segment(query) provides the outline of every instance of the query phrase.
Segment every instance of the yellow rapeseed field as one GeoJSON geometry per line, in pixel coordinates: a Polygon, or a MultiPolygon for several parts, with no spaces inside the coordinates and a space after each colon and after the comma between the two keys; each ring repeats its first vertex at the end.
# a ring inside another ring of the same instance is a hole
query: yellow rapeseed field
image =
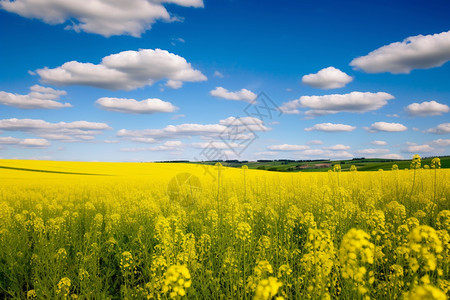
{"type": "Polygon", "coordinates": [[[450,294],[450,213],[449,170],[439,168],[437,159],[429,170],[420,167],[420,157],[414,156],[410,169],[372,172],[341,172],[338,167],[327,173],[284,173],[191,164],[139,163],[100,163],[0,160],[0,299],[308,299],[446,299],[450,294]]]}

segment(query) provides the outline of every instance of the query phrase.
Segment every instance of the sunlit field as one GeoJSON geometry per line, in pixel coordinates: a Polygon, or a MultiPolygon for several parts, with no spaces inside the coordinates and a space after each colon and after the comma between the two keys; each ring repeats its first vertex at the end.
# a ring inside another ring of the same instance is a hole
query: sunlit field
{"type": "Polygon", "coordinates": [[[0,160],[0,298],[14,299],[308,299],[446,299],[450,294],[450,193],[448,183],[450,170],[439,168],[438,160],[425,170],[416,156],[409,170],[362,172],[340,172],[339,168],[323,173],[284,173],[188,164],[134,163],[96,163],[0,160]]]}

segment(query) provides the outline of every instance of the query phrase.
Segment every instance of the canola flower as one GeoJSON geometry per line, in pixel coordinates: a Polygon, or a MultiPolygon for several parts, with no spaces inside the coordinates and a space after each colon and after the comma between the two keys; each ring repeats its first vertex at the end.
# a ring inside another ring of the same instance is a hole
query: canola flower
{"type": "Polygon", "coordinates": [[[180,265],[174,265],[169,267],[165,274],[165,278],[162,290],[163,293],[169,293],[169,297],[173,299],[174,298],[182,297],[186,295],[186,290],[192,285],[190,273],[186,266],[180,265]]]}
{"type": "Polygon", "coordinates": [[[439,289],[433,286],[428,284],[429,285],[422,285],[415,288],[410,292],[406,294],[405,299],[410,300],[445,300],[448,298],[447,297],[444,292],[443,292],[439,289]]]}
{"type": "Polygon", "coordinates": [[[351,229],[343,238],[339,252],[340,262],[342,267],[341,272],[343,278],[351,281],[354,289],[356,289],[359,294],[364,295],[369,291],[370,285],[372,285],[374,281],[374,272],[368,270],[368,267],[374,263],[374,251],[375,247],[373,243],[370,242],[370,235],[361,230],[355,229],[351,229]]]}
{"type": "Polygon", "coordinates": [[[431,162],[431,168],[435,169],[439,169],[441,166],[441,162],[440,158],[433,158],[431,162]]]}
{"type": "Polygon", "coordinates": [[[35,290],[33,289],[34,290],[29,290],[26,295],[27,299],[28,300],[37,299],[37,295],[35,290]]]}
{"type": "Polygon", "coordinates": [[[420,159],[420,169],[417,158],[409,170],[376,172],[348,172],[348,166],[337,164],[336,173],[287,173],[186,164],[124,164],[17,161],[2,161],[1,165],[25,169],[57,171],[66,173],[31,172],[0,168],[0,298],[13,299],[304,299],[444,299],[450,295],[450,192],[447,182],[450,170],[440,168],[440,160],[420,159]],[[192,192],[187,188],[168,194],[169,182],[180,173],[187,173],[198,178],[202,188],[192,192]],[[75,175],[70,173],[80,173],[96,175],[75,175]]]}
{"type": "Polygon", "coordinates": [[[442,243],[437,234],[435,230],[431,227],[424,225],[414,228],[408,236],[409,241],[409,245],[408,249],[410,253],[410,257],[409,261],[410,267],[413,272],[417,272],[419,269],[423,269],[424,272],[427,272],[436,270],[437,264],[437,254],[443,251],[442,243]]]}
{"type": "Polygon", "coordinates": [[[64,298],[68,297],[70,292],[71,282],[71,281],[68,277],[64,277],[58,282],[57,287],[56,293],[57,295],[61,295],[64,298]]]}
{"type": "MultiPolygon", "coordinates": [[[[259,282],[256,288],[256,290],[255,295],[253,299],[256,300],[266,300],[271,299],[277,294],[278,290],[282,285],[282,283],[278,281],[278,279],[272,276],[267,279],[264,279],[259,282]]],[[[281,300],[284,298],[280,297],[277,297],[277,300],[281,300]]]]}
{"type": "Polygon", "coordinates": [[[410,167],[412,169],[419,169],[421,166],[421,157],[417,154],[415,154],[412,159],[412,161],[410,167]]]}

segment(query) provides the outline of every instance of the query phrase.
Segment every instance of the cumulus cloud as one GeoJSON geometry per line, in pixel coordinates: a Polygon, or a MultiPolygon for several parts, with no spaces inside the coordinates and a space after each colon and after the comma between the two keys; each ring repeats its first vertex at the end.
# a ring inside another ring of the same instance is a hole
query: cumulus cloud
{"type": "Polygon", "coordinates": [[[72,107],[71,103],[64,103],[58,102],[60,96],[66,95],[66,92],[61,90],[56,90],[48,87],[44,87],[39,85],[35,85],[30,87],[31,93],[24,95],[0,91],[0,104],[10,106],[12,106],[24,109],[55,109],[67,107],[72,107]]]}
{"type": "Polygon", "coordinates": [[[324,147],[325,150],[334,150],[332,151],[347,150],[351,148],[351,147],[346,145],[340,144],[336,144],[336,145],[328,147],[324,147]]]}
{"type": "Polygon", "coordinates": [[[178,108],[169,102],[167,102],[156,98],[139,101],[134,99],[118,98],[114,98],[104,97],[97,100],[96,102],[101,108],[105,110],[125,113],[142,114],[151,114],[161,112],[174,112],[178,108]]]}
{"type": "Polygon", "coordinates": [[[150,151],[161,151],[174,150],[178,150],[184,144],[180,141],[168,141],[163,144],[163,145],[152,147],[149,148],[150,151]]]}
{"type": "Polygon", "coordinates": [[[219,142],[210,141],[212,142],[197,143],[193,143],[192,146],[195,148],[203,149],[207,148],[222,149],[228,149],[233,148],[231,149],[239,148],[243,148],[246,146],[243,144],[241,144],[233,142],[229,143],[219,142]]]}
{"type": "Polygon", "coordinates": [[[221,98],[229,100],[240,101],[251,102],[255,100],[257,96],[257,95],[249,90],[245,89],[241,89],[240,91],[232,92],[231,92],[226,89],[222,87],[215,87],[217,88],[211,91],[210,90],[210,95],[214,96],[215,97],[221,98]]]}
{"type": "Polygon", "coordinates": [[[183,143],[180,141],[167,141],[161,145],[152,147],[146,147],[148,148],[143,147],[131,148],[122,148],[121,151],[124,152],[131,152],[152,151],[165,151],[182,150],[183,143]]]}
{"type": "Polygon", "coordinates": [[[303,96],[298,99],[284,103],[280,108],[285,114],[299,114],[300,112],[297,108],[307,108],[311,109],[306,112],[306,115],[311,116],[317,116],[330,114],[334,114],[342,112],[361,113],[377,110],[386,105],[388,100],[394,99],[394,96],[383,92],[374,93],[366,92],[352,92],[347,94],[335,94],[319,96],[303,96]]]}
{"type": "Polygon", "coordinates": [[[450,139],[436,139],[438,140],[434,140],[430,143],[433,145],[443,147],[450,146],[450,139]]]}
{"type": "Polygon", "coordinates": [[[386,146],[387,144],[387,142],[385,141],[376,140],[371,142],[372,145],[381,146],[386,146]]]}
{"type": "Polygon", "coordinates": [[[354,126],[342,124],[324,123],[320,123],[308,128],[303,129],[306,131],[314,131],[333,132],[349,132],[354,130],[357,128],[354,126]]]}
{"type": "Polygon", "coordinates": [[[157,21],[171,22],[179,19],[172,17],[163,5],[166,3],[171,3],[182,6],[189,7],[203,7],[203,0],[131,0],[125,1],[91,0],[76,1],[70,0],[17,0],[13,1],[7,0],[1,0],[0,7],[5,10],[19,15],[26,18],[37,19],[51,25],[71,23],[65,27],[77,32],[82,31],[89,33],[99,34],[107,37],[115,35],[130,35],[135,37],[139,37],[146,31],[157,21]]]}
{"type": "Polygon", "coordinates": [[[249,117],[238,118],[230,117],[226,119],[220,120],[218,124],[189,124],[169,125],[161,129],[154,129],[132,130],[122,129],[117,132],[117,136],[129,139],[132,138],[152,138],[156,140],[176,137],[181,138],[190,138],[196,136],[209,138],[210,137],[221,137],[223,140],[228,138],[237,140],[253,138],[254,132],[263,131],[267,131],[271,129],[262,124],[260,119],[249,117]]]}
{"type": "Polygon", "coordinates": [[[401,160],[405,158],[402,155],[398,154],[385,154],[387,155],[383,155],[379,158],[392,159],[396,159],[401,160]]]}
{"type": "Polygon", "coordinates": [[[134,147],[136,148],[124,148],[120,149],[120,151],[125,152],[139,152],[148,150],[148,148],[138,147],[134,147]]]}
{"type": "Polygon", "coordinates": [[[376,154],[380,154],[389,153],[389,150],[387,149],[373,148],[369,148],[367,149],[357,150],[356,152],[360,154],[367,154],[371,155],[376,154]]]}
{"type": "Polygon", "coordinates": [[[283,144],[281,145],[272,145],[267,147],[267,149],[271,150],[282,151],[296,151],[309,149],[311,147],[304,145],[297,145],[283,144]]]}
{"type": "Polygon", "coordinates": [[[446,134],[450,133],[450,123],[442,123],[444,124],[440,124],[435,128],[431,128],[427,130],[426,131],[426,132],[436,134],[446,134]]]}
{"type": "Polygon", "coordinates": [[[34,147],[45,148],[49,146],[50,146],[50,142],[44,139],[24,139],[18,144],[25,147],[34,147]]]}
{"type": "Polygon", "coordinates": [[[399,132],[406,131],[407,127],[402,124],[398,123],[379,122],[375,122],[369,127],[365,127],[366,130],[370,132],[381,132],[379,131],[386,132],[399,132]]]}
{"type": "Polygon", "coordinates": [[[182,114],[177,114],[175,115],[174,115],[170,118],[173,120],[178,120],[178,119],[186,117],[186,115],[182,114]]]}
{"type": "Polygon", "coordinates": [[[89,122],[87,121],[81,121],[52,123],[37,119],[21,119],[13,118],[11,119],[6,119],[0,120],[0,129],[7,131],[23,132],[36,135],[45,139],[58,140],[68,142],[92,140],[95,135],[102,134],[104,129],[105,130],[113,129],[104,123],[89,122]]]}
{"type": "Polygon", "coordinates": [[[117,132],[118,137],[144,137],[142,136],[157,138],[168,138],[174,136],[184,136],[188,137],[195,136],[206,136],[217,135],[226,129],[226,127],[222,125],[218,124],[182,124],[178,125],[169,125],[162,129],[155,129],[133,130],[122,129],[117,132]]]}
{"type": "Polygon", "coordinates": [[[168,80],[166,84],[167,87],[174,89],[178,89],[182,87],[183,83],[182,81],[174,80],[168,80]]]}
{"type": "Polygon", "coordinates": [[[141,143],[156,143],[157,141],[153,138],[138,137],[137,137],[130,138],[131,141],[141,143]]]}
{"type": "Polygon", "coordinates": [[[419,35],[406,38],[404,41],[392,43],[370,52],[368,55],[356,58],[349,64],[356,69],[362,70],[368,73],[376,73],[389,72],[394,74],[403,73],[409,73],[414,69],[427,69],[441,66],[445,63],[450,60],[450,31],[432,35],[419,35]]]}
{"type": "Polygon", "coordinates": [[[442,104],[435,101],[428,101],[430,102],[424,101],[426,102],[418,103],[413,103],[409,105],[405,108],[405,111],[411,116],[420,116],[424,117],[427,116],[431,116],[442,115],[443,113],[447,113],[450,109],[448,105],[442,104]]]}
{"type": "Polygon", "coordinates": [[[67,62],[57,68],[51,69],[46,67],[36,71],[43,82],[56,85],[82,85],[114,90],[131,90],[153,84],[155,82],[164,79],[168,79],[167,86],[174,88],[180,88],[183,82],[196,82],[208,80],[200,71],[195,69],[182,57],[161,49],[142,49],[138,51],[125,51],[107,56],[103,58],[100,64],[84,63],[73,61],[67,62]]]}
{"type": "Polygon", "coordinates": [[[403,152],[410,153],[426,153],[434,151],[434,147],[433,149],[430,145],[424,144],[426,145],[418,145],[412,144],[414,145],[409,145],[407,148],[402,150],[403,152]]]}
{"type": "Polygon", "coordinates": [[[29,138],[25,139],[21,139],[12,137],[0,137],[0,145],[9,145],[25,147],[40,148],[46,148],[51,145],[49,141],[45,139],[33,139],[29,138]]]}
{"type": "Polygon", "coordinates": [[[256,152],[252,155],[260,157],[271,156],[275,156],[279,154],[278,152],[272,151],[264,151],[260,152],[256,152]]]}
{"type": "Polygon", "coordinates": [[[227,118],[219,121],[219,124],[229,127],[229,129],[233,128],[240,127],[243,132],[245,130],[250,131],[267,131],[271,130],[263,124],[265,123],[260,119],[255,117],[238,117],[240,118],[233,117],[229,117],[227,118]]]}
{"type": "Polygon", "coordinates": [[[310,145],[322,145],[323,143],[323,141],[319,140],[310,140],[312,141],[308,141],[307,144],[310,145]]]}
{"type": "Polygon", "coordinates": [[[20,139],[12,137],[0,137],[0,144],[3,145],[12,145],[16,144],[20,142],[20,139]]]}
{"type": "Polygon", "coordinates": [[[399,115],[397,114],[388,114],[385,116],[390,117],[399,118],[399,115]]]}
{"type": "Polygon", "coordinates": [[[223,78],[224,76],[222,73],[216,70],[213,75],[214,77],[223,78]]]}
{"type": "Polygon", "coordinates": [[[315,88],[326,89],[324,90],[332,89],[341,88],[353,80],[353,78],[340,70],[330,66],[321,70],[317,73],[313,74],[305,75],[302,78],[302,83],[315,88]]]}
{"type": "Polygon", "coordinates": [[[352,158],[353,156],[352,154],[346,151],[333,151],[321,149],[307,149],[309,150],[300,151],[295,154],[301,157],[310,157],[333,158],[352,158]]]}

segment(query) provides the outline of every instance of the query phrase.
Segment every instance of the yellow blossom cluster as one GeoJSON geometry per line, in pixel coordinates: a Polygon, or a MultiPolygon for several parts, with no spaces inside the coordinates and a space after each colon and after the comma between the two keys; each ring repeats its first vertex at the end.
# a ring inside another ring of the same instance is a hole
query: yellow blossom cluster
{"type": "Polygon", "coordinates": [[[191,276],[189,271],[186,266],[180,265],[174,265],[169,267],[165,274],[165,278],[164,283],[162,287],[162,293],[168,293],[170,298],[175,299],[173,298],[182,297],[186,295],[186,291],[191,285],[191,276]]]}

